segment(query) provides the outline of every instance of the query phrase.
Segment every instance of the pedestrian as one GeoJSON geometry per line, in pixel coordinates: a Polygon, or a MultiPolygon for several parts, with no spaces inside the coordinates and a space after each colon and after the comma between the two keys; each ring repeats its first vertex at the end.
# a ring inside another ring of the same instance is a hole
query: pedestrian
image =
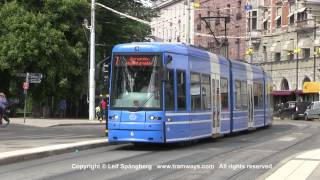
{"type": "Polygon", "coordinates": [[[106,102],[104,98],[101,100],[102,117],[102,121],[104,119],[106,119],[106,102]]]}
{"type": "Polygon", "coordinates": [[[2,125],[2,118],[7,122],[7,126],[10,122],[10,121],[6,113],[6,109],[8,105],[8,103],[6,99],[6,97],[4,93],[0,92],[0,125],[2,125]]]}
{"type": "Polygon", "coordinates": [[[96,112],[96,117],[99,121],[101,117],[101,109],[99,105],[95,108],[96,112]]]}
{"type": "Polygon", "coordinates": [[[60,100],[59,105],[60,116],[61,118],[65,118],[67,105],[66,102],[66,101],[67,100],[64,99],[60,100]]]}

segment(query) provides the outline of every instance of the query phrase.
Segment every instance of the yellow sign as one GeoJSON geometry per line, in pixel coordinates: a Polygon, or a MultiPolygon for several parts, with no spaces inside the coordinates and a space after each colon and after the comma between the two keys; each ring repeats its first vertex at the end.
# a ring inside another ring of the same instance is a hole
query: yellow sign
{"type": "Polygon", "coordinates": [[[303,87],[303,93],[319,93],[320,91],[320,82],[304,82],[303,87]]]}
{"type": "Polygon", "coordinates": [[[201,4],[200,6],[200,0],[196,0],[195,2],[194,0],[193,7],[196,8],[200,8],[201,4]]]}

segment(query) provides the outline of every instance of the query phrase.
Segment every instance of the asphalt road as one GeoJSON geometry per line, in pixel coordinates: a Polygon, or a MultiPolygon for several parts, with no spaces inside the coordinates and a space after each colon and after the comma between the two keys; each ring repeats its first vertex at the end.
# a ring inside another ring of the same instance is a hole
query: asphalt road
{"type": "Polygon", "coordinates": [[[285,120],[283,121],[276,121],[272,127],[216,139],[209,139],[203,140],[195,144],[185,146],[177,145],[149,145],[140,147],[136,147],[130,144],[111,145],[106,147],[54,156],[46,158],[18,163],[5,166],[0,166],[0,176],[2,180],[7,179],[88,179],[119,179],[123,180],[144,179],[182,179],[186,180],[197,179],[243,179],[245,180],[256,179],[269,170],[276,167],[279,162],[299,152],[314,149],[320,147],[320,121],[295,121],[285,120]]]}

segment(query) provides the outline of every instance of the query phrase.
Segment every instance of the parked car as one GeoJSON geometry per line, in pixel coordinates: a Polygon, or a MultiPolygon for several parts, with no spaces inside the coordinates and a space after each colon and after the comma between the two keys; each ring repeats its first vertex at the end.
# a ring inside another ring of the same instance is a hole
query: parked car
{"type": "Polygon", "coordinates": [[[294,120],[300,118],[304,118],[305,116],[305,112],[307,108],[311,103],[312,102],[303,102],[291,101],[287,101],[289,102],[285,103],[279,111],[279,115],[280,119],[288,118],[292,120],[294,120]]]}
{"type": "Polygon", "coordinates": [[[316,102],[312,102],[308,107],[306,111],[304,117],[305,115],[305,120],[316,119],[314,118],[319,118],[320,114],[320,101],[314,101],[316,102]]]}

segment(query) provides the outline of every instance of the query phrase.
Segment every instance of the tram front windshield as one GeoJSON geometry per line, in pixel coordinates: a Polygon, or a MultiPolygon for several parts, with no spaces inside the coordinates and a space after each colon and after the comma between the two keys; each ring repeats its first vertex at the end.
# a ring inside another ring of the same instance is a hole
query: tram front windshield
{"type": "Polygon", "coordinates": [[[159,55],[115,55],[113,63],[111,96],[111,100],[110,104],[112,109],[130,109],[134,110],[136,109],[141,110],[156,109],[160,109],[161,100],[160,95],[161,89],[161,85],[160,68],[161,60],[159,55]]]}

